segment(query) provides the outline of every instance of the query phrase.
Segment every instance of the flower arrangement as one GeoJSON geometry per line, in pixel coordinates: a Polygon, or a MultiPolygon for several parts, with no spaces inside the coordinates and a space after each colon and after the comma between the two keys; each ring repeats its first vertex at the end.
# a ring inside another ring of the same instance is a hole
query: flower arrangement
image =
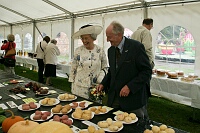
{"type": "Polygon", "coordinates": [[[103,97],[105,97],[105,92],[103,91],[98,92],[96,88],[97,87],[92,87],[90,88],[89,89],[89,99],[90,99],[97,102],[101,102],[103,97]]]}

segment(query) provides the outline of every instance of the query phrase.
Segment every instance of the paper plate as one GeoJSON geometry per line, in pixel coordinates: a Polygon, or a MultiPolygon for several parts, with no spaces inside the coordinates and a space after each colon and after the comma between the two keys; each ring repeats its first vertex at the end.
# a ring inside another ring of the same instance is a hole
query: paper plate
{"type": "MultiPolygon", "coordinates": [[[[51,113],[50,116],[48,116],[46,120],[38,119],[40,120],[34,120],[33,118],[35,115],[35,113],[34,113],[30,115],[30,119],[34,121],[45,121],[49,119],[54,115],[51,113]]],[[[43,113],[48,111],[41,111],[43,113]]]]}
{"type": "Polygon", "coordinates": [[[18,108],[19,110],[24,111],[32,111],[37,109],[40,108],[41,105],[39,103],[35,103],[37,106],[38,107],[34,109],[24,110],[22,109],[22,105],[24,104],[19,105],[18,108]]]}
{"type": "Polygon", "coordinates": [[[39,101],[39,105],[40,104],[43,106],[53,106],[58,104],[59,103],[61,102],[57,99],[54,100],[56,100],[54,104],[53,105],[43,104],[42,105],[42,101],[43,99],[39,101]]]}
{"type": "MultiPolygon", "coordinates": [[[[131,121],[130,123],[124,122],[126,121],[121,121],[123,124],[132,124],[138,121],[138,120],[137,116],[136,119],[131,121]]],[[[117,121],[118,121],[120,120],[117,120],[117,116],[116,116],[113,118],[117,121]]]]}

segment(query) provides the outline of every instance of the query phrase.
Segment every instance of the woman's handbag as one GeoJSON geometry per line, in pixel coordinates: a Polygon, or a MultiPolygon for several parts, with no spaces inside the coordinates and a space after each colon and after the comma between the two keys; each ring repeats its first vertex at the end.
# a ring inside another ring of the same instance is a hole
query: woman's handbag
{"type": "Polygon", "coordinates": [[[4,58],[5,60],[4,61],[4,65],[7,67],[15,67],[16,60],[11,58],[4,58]]]}
{"type": "MultiPolygon", "coordinates": [[[[5,56],[12,56],[16,55],[16,51],[15,48],[12,47],[12,45],[11,45],[11,49],[6,52],[5,56]]],[[[9,44],[10,46],[10,43],[9,44]]]]}

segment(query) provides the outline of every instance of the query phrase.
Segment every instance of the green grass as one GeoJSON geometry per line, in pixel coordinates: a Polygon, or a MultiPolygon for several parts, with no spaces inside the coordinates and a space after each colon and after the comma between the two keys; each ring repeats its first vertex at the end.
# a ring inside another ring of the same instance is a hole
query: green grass
{"type": "MultiPolygon", "coordinates": [[[[191,107],[180,104],[175,103],[166,99],[160,97],[156,97],[154,96],[149,99],[148,110],[149,115],[151,120],[165,124],[173,127],[187,131],[193,133],[200,133],[200,123],[190,122],[189,119],[193,114],[193,108],[191,107]]],[[[15,69],[16,74],[30,79],[36,81],[37,81],[37,72],[30,70],[29,69],[24,67],[16,66],[15,69]]],[[[67,92],[70,92],[70,83],[69,83],[67,78],[61,78],[57,77],[52,79],[53,85],[56,88],[64,90],[67,92]]],[[[198,109],[194,109],[196,115],[196,119],[200,119],[200,110],[198,109]]],[[[107,99],[107,97],[106,96],[104,100],[103,98],[103,104],[105,104],[107,99]]],[[[0,69],[3,69],[3,67],[4,66],[0,65],[0,69]]]]}

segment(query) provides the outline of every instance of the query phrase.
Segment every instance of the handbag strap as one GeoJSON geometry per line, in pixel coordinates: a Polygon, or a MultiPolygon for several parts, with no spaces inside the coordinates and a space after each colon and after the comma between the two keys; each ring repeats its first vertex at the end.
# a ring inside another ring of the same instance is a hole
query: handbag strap
{"type": "Polygon", "coordinates": [[[40,43],[40,47],[43,52],[44,52],[44,51],[41,46],[41,41],[40,43]]]}

